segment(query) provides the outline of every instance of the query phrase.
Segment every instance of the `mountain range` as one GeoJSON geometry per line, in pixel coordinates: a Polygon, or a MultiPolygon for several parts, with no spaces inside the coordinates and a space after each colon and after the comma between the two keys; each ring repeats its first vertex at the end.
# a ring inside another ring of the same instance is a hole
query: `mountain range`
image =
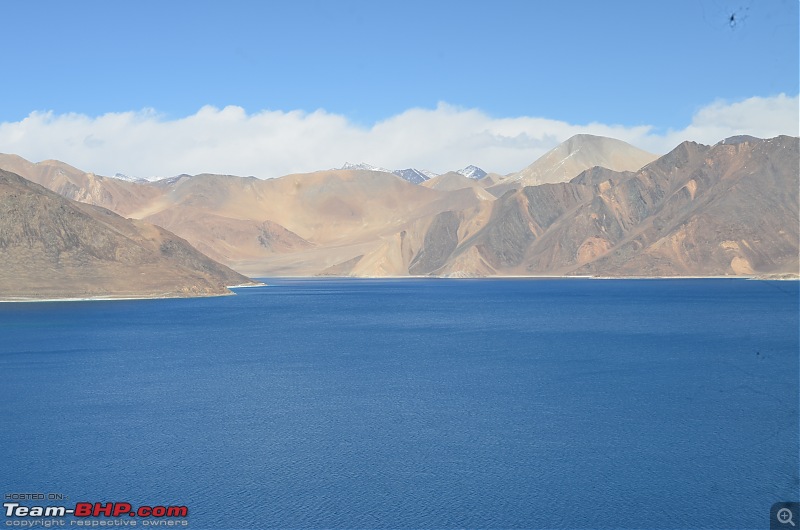
{"type": "Polygon", "coordinates": [[[143,221],[126,219],[104,208],[71,200],[8,171],[0,170],[0,299],[42,299],[72,297],[162,297],[216,295],[230,293],[226,286],[253,284],[248,278],[206,257],[184,240],[159,227],[143,221]]]}
{"type": "MultiPolygon", "coordinates": [[[[459,237],[451,253],[432,264],[429,271],[436,274],[465,275],[489,274],[627,276],[716,276],[798,272],[798,138],[780,137],[774,139],[708,146],[687,142],[635,172],[618,172],[590,169],[568,182],[530,186],[504,194],[494,205],[491,217],[477,234],[459,237]]],[[[425,238],[436,240],[427,232],[425,238]]]]}
{"type": "Polygon", "coordinates": [[[0,167],[25,177],[69,199],[106,208],[122,216],[156,225],[182,238],[207,256],[247,275],[437,276],[552,275],[630,276],[715,276],[798,275],[798,139],[737,137],[709,146],[686,142],[660,158],[614,139],[578,134],[520,171],[509,175],[487,174],[474,166],[439,176],[413,169],[394,171],[363,165],[265,180],[222,175],[183,175],[154,182],[130,181],[99,176],[53,160],[34,164],[14,155],[0,155],[0,167]]]}
{"type": "MultiPolygon", "coordinates": [[[[408,182],[415,184],[421,184],[439,175],[439,174],[426,170],[411,168],[395,170],[391,170],[365,163],[360,163],[354,164],[347,162],[339,169],[344,170],[358,170],[389,173],[397,176],[408,182]]],[[[455,172],[468,178],[478,180],[487,176],[487,172],[476,166],[470,165],[455,172]]],[[[136,180],[129,177],[124,178],[128,180],[136,180]]]]}

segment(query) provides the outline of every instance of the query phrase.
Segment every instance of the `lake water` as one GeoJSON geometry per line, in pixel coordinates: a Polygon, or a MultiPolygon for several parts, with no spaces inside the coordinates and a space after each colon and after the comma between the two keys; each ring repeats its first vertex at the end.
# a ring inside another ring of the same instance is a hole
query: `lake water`
{"type": "Polygon", "coordinates": [[[0,304],[0,492],[59,492],[76,501],[189,506],[189,528],[768,528],[771,503],[798,499],[798,283],[731,280],[270,280],[270,287],[239,290],[236,297],[166,300],[0,304]]]}

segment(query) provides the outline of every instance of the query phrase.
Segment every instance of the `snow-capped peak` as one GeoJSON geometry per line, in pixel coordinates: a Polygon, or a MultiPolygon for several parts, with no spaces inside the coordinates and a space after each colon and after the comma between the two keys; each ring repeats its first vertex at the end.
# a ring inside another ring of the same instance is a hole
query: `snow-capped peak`
{"type": "Polygon", "coordinates": [[[121,173],[117,173],[111,178],[113,178],[130,182],[147,182],[147,179],[144,179],[139,177],[135,177],[129,176],[121,173]]]}
{"type": "Polygon", "coordinates": [[[439,174],[426,170],[420,170],[413,168],[392,170],[365,163],[359,163],[355,164],[347,162],[339,169],[344,170],[361,170],[383,172],[393,174],[413,184],[420,184],[439,174]]]}
{"type": "Polygon", "coordinates": [[[391,172],[395,175],[411,183],[416,184],[420,184],[426,181],[430,178],[422,171],[412,168],[407,169],[397,170],[391,172]]]}
{"type": "Polygon", "coordinates": [[[478,167],[473,165],[470,165],[456,172],[468,178],[478,180],[484,178],[487,174],[485,171],[478,167]]]}
{"type": "Polygon", "coordinates": [[[369,164],[365,163],[361,163],[353,164],[347,162],[339,169],[344,170],[361,170],[383,172],[388,173],[392,173],[392,171],[381,167],[373,166],[369,164]]]}

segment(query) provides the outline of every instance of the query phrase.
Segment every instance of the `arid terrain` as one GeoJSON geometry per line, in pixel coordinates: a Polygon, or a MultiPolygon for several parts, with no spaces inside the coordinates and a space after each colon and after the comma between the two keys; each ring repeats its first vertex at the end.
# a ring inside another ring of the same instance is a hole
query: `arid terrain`
{"type": "MultiPolygon", "coordinates": [[[[415,184],[386,171],[351,169],[321,171],[265,180],[224,175],[183,175],[154,182],[122,180],[86,173],[59,161],[32,163],[13,155],[0,155],[0,168],[19,174],[69,199],[113,210],[137,227],[157,225],[184,239],[205,255],[249,276],[448,276],[452,277],[584,275],[606,277],[798,275],[798,138],[783,136],[767,140],[739,136],[711,146],[685,142],[660,158],[617,140],[578,134],[517,173],[472,178],[452,171],[415,184]]],[[[20,264],[21,254],[4,253],[4,262],[20,264]]],[[[5,231],[19,225],[3,213],[5,231]]]]}
{"type": "Polygon", "coordinates": [[[230,294],[226,286],[252,283],[249,279],[203,255],[182,239],[162,228],[143,221],[126,219],[106,209],[70,200],[8,171],[0,170],[0,300],[111,297],[164,297],[230,294]]]}

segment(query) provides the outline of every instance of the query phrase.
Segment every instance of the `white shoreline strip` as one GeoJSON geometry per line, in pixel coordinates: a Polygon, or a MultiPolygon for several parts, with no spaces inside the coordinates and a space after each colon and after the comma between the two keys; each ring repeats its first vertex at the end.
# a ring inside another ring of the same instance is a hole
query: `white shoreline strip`
{"type": "Polygon", "coordinates": [[[248,288],[265,287],[269,285],[265,283],[258,283],[256,284],[247,284],[233,285],[227,286],[225,287],[229,289],[240,288],[248,288]]]}
{"type": "Polygon", "coordinates": [[[231,296],[236,294],[232,293],[208,294],[190,296],[169,294],[145,296],[106,296],[84,297],[45,298],[19,297],[0,299],[0,303],[25,303],[48,302],[74,302],[97,301],[112,301],[135,300],[154,300],[175,299],[206,298],[222,296],[231,296]]]}

